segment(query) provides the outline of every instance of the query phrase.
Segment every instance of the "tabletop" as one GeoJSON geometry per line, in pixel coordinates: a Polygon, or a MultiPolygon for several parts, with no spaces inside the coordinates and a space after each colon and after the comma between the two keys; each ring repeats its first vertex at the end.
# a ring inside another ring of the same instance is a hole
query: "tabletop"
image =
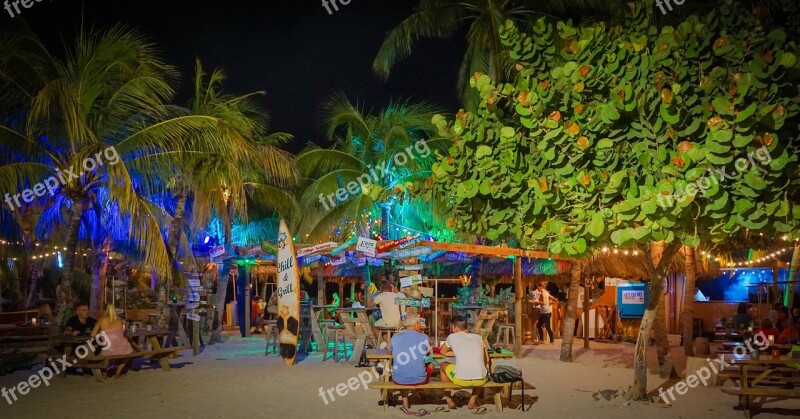
{"type": "Polygon", "coordinates": [[[782,356],[779,358],[768,357],[763,355],[758,359],[733,359],[732,362],[733,364],[746,365],[756,365],[765,364],[781,366],[784,365],[800,364],[800,359],[792,359],[787,356],[782,356]]]}
{"type": "MultiPolygon", "coordinates": [[[[513,352],[504,352],[498,353],[494,352],[489,354],[489,357],[493,359],[508,359],[513,358],[514,355],[513,352]]],[[[392,359],[392,355],[385,353],[372,353],[367,355],[367,359],[379,360],[392,359]]],[[[443,355],[434,353],[425,357],[430,358],[437,359],[454,358],[443,355]]]]}
{"type": "Polygon", "coordinates": [[[365,308],[339,308],[335,311],[343,312],[347,312],[368,311],[375,310],[379,309],[379,307],[375,307],[369,308],[363,307],[365,308]]]}

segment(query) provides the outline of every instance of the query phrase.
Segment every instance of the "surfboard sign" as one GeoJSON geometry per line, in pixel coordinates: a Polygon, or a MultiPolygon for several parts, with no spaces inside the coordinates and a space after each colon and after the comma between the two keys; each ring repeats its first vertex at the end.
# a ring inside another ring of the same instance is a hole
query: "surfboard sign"
{"type": "Polygon", "coordinates": [[[279,299],[277,325],[279,331],[280,353],[286,365],[293,365],[296,357],[299,334],[300,304],[300,278],[297,259],[291,234],[286,226],[285,221],[281,220],[279,229],[277,251],[278,272],[277,279],[277,290],[279,299]]]}

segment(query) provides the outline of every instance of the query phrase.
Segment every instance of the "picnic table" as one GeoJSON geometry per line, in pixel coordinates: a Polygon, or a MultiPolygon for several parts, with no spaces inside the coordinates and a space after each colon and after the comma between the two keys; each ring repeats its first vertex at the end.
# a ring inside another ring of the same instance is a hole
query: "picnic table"
{"type": "Polygon", "coordinates": [[[359,362],[365,346],[369,340],[376,348],[379,342],[373,332],[367,311],[377,309],[377,307],[372,308],[340,308],[335,311],[340,312],[340,322],[345,328],[346,332],[351,338],[353,342],[353,354],[349,362],[355,363],[359,362]]]}
{"type": "MultiPolygon", "coordinates": [[[[393,356],[389,354],[384,350],[380,350],[366,355],[367,359],[373,361],[379,361],[384,363],[384,381],[389,381],[391,373],[391,365],[393,360],[393,356]]],[[[513,352],[507,351],[496,352],[492,351],[488,354],[491,360],[502,359],[512,359],[514,355],[513,352]]],[[[426,356],[426,361],[432,360],[437,365],[441,363],[441,361],[451,358],[441,354],[434,353],[426,356]]],[[[495,366],[492,362],[492,372],[495,366]]]]}
{"type": "MultiPolygon", "coordinates": [[[[54,344],[60,344],[64,347],[63,352],[68,362],[72,363],[74,368],[87,368],[92,370],[93,375],[97,381],[103,381],[99,369],[108,367],[109,361],[113,360],[126,362],[130,362],[138,358],[142,358],[157,362],[163,371],[168,371],[172,370],[167,359],[173,357],[186,347],[163,348],[158,338],[168,339],[169,331],[163,330],[138,330],[134,334],[127,329],[124,336],[130,342],[133,352],[127,355],[109,356],[90,354],[82,359],[76,359],[74,355],[76,348],[90,340],[90,336],[83,334],[73,336],[68,334],[59,335],[52,338],[54,344]],[[147,351],[141,341],[147,340],[151,348],[147,351]]],[[[66,377],[66,370],[59,371],[59,377],[66,377]]],[[[95,349],[99,349],[99,345],[95,345],[95,349]]]]}
{"type": "Polygon", "coordinates": [[[791,359],[785,356],[781,357],[762,356],[757,359],[735,359],[731,361],[732,365],[740,368],[740,386],[722,388],[723,393],[739,396],[739,403],[748,419],[751,417],[752,401],[757,398],[762,398],[762,403],[768,398],[800,398],[800,371],[795,367],[800,364],[800,359],[791,359]]]}

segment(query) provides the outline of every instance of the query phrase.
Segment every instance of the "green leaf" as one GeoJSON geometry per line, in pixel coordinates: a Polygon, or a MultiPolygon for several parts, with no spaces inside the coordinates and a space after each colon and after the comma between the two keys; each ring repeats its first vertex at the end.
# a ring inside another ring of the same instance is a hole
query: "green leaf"
{"type": "Polygon", "coordinates": [[[487,156],[492,154],[492,150],[489,146],[483,145],[479,145],[476,151],[475,158],[478,159],[483,158],[481,157],[487,156]]]}
{"type": "Polygon", "coordinates": [[[602,214],[598,212],[594,212],[591,217],[591,219],[588,230],[591,235],[595,237],[601,236],[605,230],[605,223],[603,219],[602,214]]]}
{"type": "Polygon", "coordinates": [[[514,128],[506,126],[501,129],[500,133],[503,138],[513,138],[516,132],[514,128]]]}

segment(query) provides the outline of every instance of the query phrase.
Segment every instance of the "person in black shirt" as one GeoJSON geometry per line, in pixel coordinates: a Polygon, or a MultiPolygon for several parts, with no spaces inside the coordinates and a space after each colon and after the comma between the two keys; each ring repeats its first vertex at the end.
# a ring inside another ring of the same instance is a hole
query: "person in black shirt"
{"type": "Polygon", "coordinates": [[[83,335],[90,335],[98,320],[89,316],[89,305],[84,303],[79,303],[75,308],[75,315],[68,320],[65,326],[64,333],[74,335],[72,336],[83,335]]]}

